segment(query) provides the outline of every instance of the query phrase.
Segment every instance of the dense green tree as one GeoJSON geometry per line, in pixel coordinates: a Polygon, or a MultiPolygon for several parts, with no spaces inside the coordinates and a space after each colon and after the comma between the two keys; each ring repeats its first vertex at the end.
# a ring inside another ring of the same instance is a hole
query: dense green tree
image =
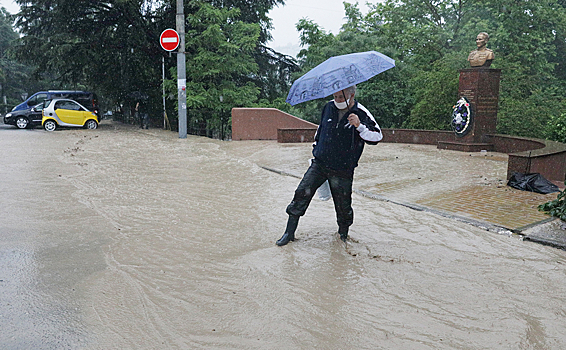
{"type": "Polygon", "coordinates": [[[21,103],[21,98],[22,94],[41,87],[41,83],[34,79],[31,74],[33,70],[32,67],[19,63],[12,56],[10,52],[16,43],[19,36],[13,27],[14,16],[9,14],[4,8],[0,8],[0,113],[4,113],[9,110],[15,105],[21,103]],[[6,104],[4,104],[4,96],[6,99],[6,104]]]}
{"type": "Polygon", "coordinates": [[[564,81],[560,79],[561,70],[566,62],[564,56],[560,57],[555,44],[565,31],[566,10],[560,3],[548,0],[534,2],[494,1],[491,10],[496,18],[493,49],[498,54],[496,67],[503,69],[498,127],[499,132],[523,136],[541,137],[548,121],[559,117],[564,106],[564,81]]]}
{"type": "MultiPolygon", "coordinates": [[[[381,34],[370,30],[366,18],[361,13],[356,5],[345,3],[347,20],[338,36],[328,33],[314,22],[306,19],[299,20],[297,27],[300,34],[301,44],[305,49],[301,50],[298,57],[303,70],[294,76],[297,78],[330,57],[355,52],[375,50],[395,59],[398,53],[389,46],[383,46],[384,40],[381,34]]],[[[408,81],[405,77],[410,74],[411,67],[397,60],[397,67],[387,71],[365,82],[358,85],[357,99],[370,110],[378,122],[383,127],[400,127],[407,114],[412,103],[411,95],[406,95],[408,81]]],[[[320,111],[326,99],[303,103],[295,107],[293,112],[310,121],[317,122],[320,116],[320,111]]]]}
{"type": "Polygon", "coordinates": [[[17,24],[24,35],[20,40],[21,44],[14,49],[19,60],[36,67],[37,76],[48,76],[51,88],[88,89],[99,94],[108,107],[120,103],[127,105],[129,96],[134,92],[150,96],[152,101],[160,101],[161,54],[158,47],[159,26],[152,10],[153,2],[139,1],[73,1],[59,0],[53,1],[38,0],[20,2],[21,10],[17,24]]]}
{"type": "MultiPolygon", "coordinates": [[[[176,1],[138,0],[127,1],[115,0],[41,0],[21,1],[17,24],[24,35],[14,52],[21,61],[36,67],[38,74],[49,75],[53,88],[83,88],[97,92],[108,105],[123,105],[127,112],[140,96],[149,96],[150,115],[161,118],[161,61],[164,57],[167,70],[175,73],[176,59],[159,47],[159,36],[163,29],[175,26],[176,1]]],[[[207,111],[201,115],[213,119],[219,109],[225,111],[231,103],[238,105],[255,103],[259,96],[272,100],[288,87],[290,73],[297,67],[293,59],[270,50],[264,45],[270,37],[271,22],[266,13],[276,4],[282,4],[283,0],[209,0],[203,1],[185,0],[188,81],[197,93],[189,98],[189,107],[207,111]],[[219,96],[223,96],[222,108],[218,107],[219,96]]],[[[169,103],[169,115],[174,115],[175,103],[169,103]]],[[[167,95],[176,101],[176,92],[167,95]]],[[[168,76],[175,82],[176,77],[168,76]]]]}
{"type": "MultiPolygon", "coordinates": [[[[206,123],[207,129],[223,129],[229,118],[229,112],[232,107],[250,105],[258,99],[260,89],[248,77],[257,73],[258,67],[252,56],[257,45],[261,27],[257,24],[246,23],[237,19],[241,13],[238,8],[215,7],[203,1],[191,1],[192,13],[187,16],[188,28],[186,37],[187,57],[187,109],[200,111],[188,115],[193,124],[202,122],[206,123]]],[[[176,85],[170,85],[176,92],[176,85]]]]}
{"type": "MultiPolygon", "coordinates": [[[[465,68],[467,55],[470,50],[466,50],[464,30],[478,33],[476,29],[465,28],[466,20],[471,17],[470,1],[457,1],[443,0],[435,2],[410,0],[405,2],[389,1],[374,5],[365,20],[368,33],[380,37],[383,45],[390,48],[394,53],[394,57],[400,65],[405,64],[404,74],[398,76],[403,82],[404,91],[399,91],[404,97],[397,97],[398,103],[404,104],[409,112],[398,119],[397,125],[409,128],[436,129],[449,129],[448,119],[453,103],[457,100],[458,78],[458,69],[465,68]]],[[[470,43],[474,42],[468,37],[470,43]]]]}
{"type": "Polygon", "coordinates": [[[236,19],[244,23],[260,25],[260,32],[258,38],[258,42],[252,55],[258,66],[257,73],[249,77],[260,89],[260,98],[271,101],[279,97],[289,88],[291,79],[291,74],[298,69],[295,59],[289,56],[281,54],[266,46],[266,43],[272,38],[270,32],[272,28],[271,20],[267,15],[270,10],[275,6],[284,4],[284,0],[261,0],[257,1],[247,0],[215,0],[217,1],[206,1],[216,8],[231,9],[238,9],[239,13],[236,19]]]}
{"type": "MultiPolygon", "coordinates": [[[[477,33],[484,31],[491,35],[489,46],[497,57],[491,68],[502,68],[498,132],[527,136],[544,136],[557,139],[563,134],[558,127],[564,124],[566,62],[566,0],[515,1],[511,0],[437,0],[431,1],[389,0],[371,5],[368,14],[362,14],[357,5],[344,3],[347,21],[337,35],[330,34],[313,22],[303,18],[297,25],[303,47],[297,60],[270,50],[266,45],[270,37],[271,21],[266,14],[273,6],[283,4],[283,0],[185,0],[189,104],[195,111],[193,121],[222,131],[229,120],[229,109],[234,106],[275,106],[309,120],[317,121],[323,100],[313,101],[292,107],[283,102],[291,82],[329,57],[358,51],[377,50],[395,59],[396,67],[359,85],[358,99],[372,111],[383,127],[397,127],[448,129],[452,104],[457,100],[458,70],[467,67],[467,54],[475,48],[474,40],[477,33]]],[[[160,31],[175,24],[175,1],[134,0],[130,1],[103,0],[20,0],[21,10],[17,23],[23,36],[12,50],[21,61],[36,68],[36,76],[52,82],[51,87],[85,88],[95,91],[112,103],[126,104],[137,94],[149,95],[159,116],[161,85],[161,60],[164,56],[170,79],[167,85],[172,99],[176,99],[175,60],[157,46],[160,31]]],[[[6,60],[1,68],[6,77],[6,60]]],[[[169,103],[171,110],[177,103],[169,103]]]]}
{"type": "Polygon", "coordinates": [[[407,0],[389,0],[369,6],[370,12],[363,16],[355,5],[345,3],[347,22],[338,35],[327,34],[314,23],[304,20],[297,25],[306,48],[299,55],[303,73],[330,56],[359,51],[376,50],[388,55],[396,60],[397,67],[360,85],[360,101],[378,115],[383,126],[437,129],[448,129],[452,105],[458,98],[458,70],[468,66],[467,55],[475,48],[474,39],[479,32],[488,32],[491,36],[489,47],[495,51],[496,59],[491,67],[503,69],[500,93],[498,132],[524,136],[557,137],[552,131],[554,125],[562,125],[565,96],[564,89],[566,69],[565,1],[544,0],[532,1],[497,0],[487,2],[475,0],[441,0],[429,1],[407,0]]]}
{"type": "Polygon", "coordinates": [[[11,67],[13,63],[8,57],[7,53],[13,41],[17,38],[17,34],[14,32],[11,24],[12,20],[10,15],[4,8],[0,8],[0,100],[0,113],[5,112],[8,106],[4,104],[3,97],[9,95],[9,89],[12,88],[8,86],[6,77],[9,72],[12,71],[11,67]]]}
{"type": "MultiPolygon", "coordinates": [[[[12,26],[13,16],[8,13],[5,8],[1,7],[0,10],[0,57],[6,58],[6,54],[8,49],[12,44],[12,42],[18,38],[18,34],[14,31],[12,26]]],[[[3,71],[4,70],[0,70],[1,75],[3,71]]]]}

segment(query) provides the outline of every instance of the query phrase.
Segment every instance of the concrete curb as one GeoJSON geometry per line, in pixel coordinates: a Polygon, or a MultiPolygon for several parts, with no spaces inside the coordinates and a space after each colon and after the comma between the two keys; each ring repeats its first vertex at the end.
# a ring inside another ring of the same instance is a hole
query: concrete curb
{"type": "Polygon", "coordinates": [[[531,225],[522,232],[525,236],[524,240],[533,242],[565,250],[566,250],[566,223],[557,218],[550,218],[550,219],[531,225]]]}

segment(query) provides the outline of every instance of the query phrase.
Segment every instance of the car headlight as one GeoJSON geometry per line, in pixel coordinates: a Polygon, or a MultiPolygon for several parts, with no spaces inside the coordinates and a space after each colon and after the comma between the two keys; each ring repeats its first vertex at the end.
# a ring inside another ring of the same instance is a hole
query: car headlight
{"type": "Polygon", "coordinates": [[[12,113],[9,113],[5,115],[5,118],[10,118],[12,115],[12,113]]]}

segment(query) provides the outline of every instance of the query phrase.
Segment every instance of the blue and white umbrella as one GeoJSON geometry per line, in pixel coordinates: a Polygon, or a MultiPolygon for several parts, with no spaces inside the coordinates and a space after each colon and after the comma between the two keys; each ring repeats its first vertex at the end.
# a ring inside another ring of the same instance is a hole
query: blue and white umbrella
{"type": "Polygon", "coordinates": [[[365,81],[378,74],[395,66],[395,61],[387,56],[375,51],[369,51],[332,57],[320,64],[298,79],[293,84],[287,97],[286,101],[292,105],[320,98],[326,97],[336,92],[365,81]]]}

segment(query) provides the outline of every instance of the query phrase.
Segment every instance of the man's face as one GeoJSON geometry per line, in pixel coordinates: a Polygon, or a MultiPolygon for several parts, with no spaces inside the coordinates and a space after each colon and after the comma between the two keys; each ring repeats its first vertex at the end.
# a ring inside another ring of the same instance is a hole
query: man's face
{"type": "Polygon", "coordinates": [[[476,44],[478,48],[480,48],[486,46],[487,42],[487,38],[482,34],[478,34],[477,38],[476,39],[476,44]]]}
{"type": "Polygon", "coordinates": [[[344,102],[348,99],[351,98],[351,95],[347,95],[349,94],[344,90],[340,90],[342,91],[335,92],[333,95],[334,100],[339,103],[344,102]],[[346,99],[344,97],[345,95],[346,99]]]}

